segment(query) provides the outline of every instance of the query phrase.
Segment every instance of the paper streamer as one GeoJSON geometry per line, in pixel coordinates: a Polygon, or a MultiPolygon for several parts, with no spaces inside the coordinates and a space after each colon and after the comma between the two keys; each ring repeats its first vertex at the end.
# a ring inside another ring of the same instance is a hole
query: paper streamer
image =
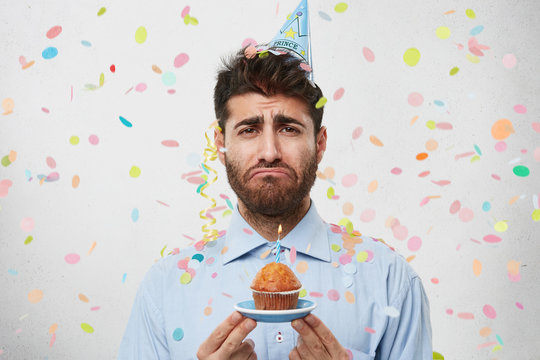
{"type": "MultiPolygon", "coordinates": [[[[204,192],[209,186],[217,181],[218,176],[216,171],[208,165],[209,162],[216,160],[218,156],[217,152],[217,148],[214,142],[209,137],[206,132],[205,135],[207,142],[206,147],[203,152],[204,159],[201,165],[203,170],[207,175],[205,181],[197,190],[201,196],[213,203],[208,207],[200,211],[200,218],[208,222],[202,226],[202,231],[204,234],[202,241],[205,243],[216,240],[218,238],[219,234],[218,230],[210,228],[217,222],[215,218],[211,216],[207,216],[208,212],[216,207],[217,204],[215,199],[204,193],[204,192]],[[209,180],[210,172],[214,174],[213,178],[209,180]]],[[[221,131],[220,127],[216,125],[212,125],[208,128],[213,128],[221,131]]]]}

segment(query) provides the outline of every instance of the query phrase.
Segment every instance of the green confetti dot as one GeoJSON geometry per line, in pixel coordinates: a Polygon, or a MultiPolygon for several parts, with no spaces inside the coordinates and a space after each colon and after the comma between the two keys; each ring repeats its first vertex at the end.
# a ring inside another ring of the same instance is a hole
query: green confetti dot
{"type": "Polygon", "coordinates": [[[136,178],[140,176],[141,172],[140,168],[136,166],[132,166],[129,173],[131,177],[136,178]]]}
{"type": "Polygon", "coordinates": [[[347,218],[342,218],[338,224],[341,226],[345,226],[346,232],[350,235],[353,233],[354,229],[353,223],[347,218]]]}
{"type": "Polygon", "coordinates": [[[72,145],[76,145],[78,144],[80,140],[78,136],[71,136],[69,140],[69,141],[72,145]]]}
{"type": "Polygon", "coordinates": [[[327,102],[327,98],[323,97],[321,97],[318,101],[315,106],[316,109],[319,109],[323,107],[327,102]]]}
{"type": "Polygon", "coordinates": [[[81,323],[81,327],[83,330],[84,331],[88,333],[93,333],[94,331],[93,327],[86,323],[81,323]]]}
{"type": "Polygon", "coordinates": [[[33,238],[32,236],[29,236],[25,239],[24,244],[26,245],[30,244],[32,242],[33,238]]]}
{"type": "Polygon", "coordinates": [[[147,38],[147,31],[145,27],[143,26],[141,26],[136,30],[135,35],[135,39],[137,43],[141,44],[145,42],[147,38]]]}
{"type": "Polygon", "coordinates": [[[327,191],[327,195],[328,199],[333,199],[331,198],[335,195],[335,191],[333,187],[329,187],[327,191]]]}
{"type": "Polygon", "coordinates": [[[437,352],[433,352],[433,360],[444,360],[444,356],[441,354],[437,352]]]}
{"type": "Polygon", "coordinates": [[[9,159],[9,155],[4,156],[1,160],[1,164],[5,167],[9,166],[11,163],[11,161],[9,159]]]}
{"type": "Polygon", "coordinates": [[[540,209],[535,209],[532,214],[531,216],[533,220],[534,221],[536,222],[540,221],[540,209]]]}
{"type": "Polygon", "coordinates": [[[480,160],[480,156],[476,155],[475,155],[471,158],[470,162],[472,163],[477,161],[480,160]]]}
{"type": "Polygon", "coordinates": [[[335,252],[339,252],[341,249],[341,247],[337,244],[332,244],[331,249],[335,252]]]}
{"type": "Polygon", "coordinates": [[[181,275],[180,279],[180,283],[183,284],[189,284],[191,282],[192,278],[190,273],[189,272],[185,272],[181,275]]]}
{"type": "Polygon", "coordinates": [[[459,68],[457,67],[453,67],[450,71],[450,75],[452,76],[458,73],[459,72],[459,68]]]}
{"type": "Polygon", "coordinates": [[[471,9],[467,9],[466,12],[466,16],[470,18],[471,19],[475,19],[476,17],[475,12],[471,9]]]}
{"type": "Polygon", "coordinates": [[[305,297],[307,294],[307,290],[305,289],[301,289],[299,293],[299,297],[305,297]]]}
{"type": "Polygon", "coordinates": [[[165,86],[171,86],[175,84],[176,82],[176,75],[173,73],[169,71],[162,74],[162,81],[165,86]]]}
{"type": "Polygon", "coordinates": [[[441,39],[446,39],[450,37],[451,33],[450,29],[447,27],[443,26],[436,28],[436,36],[441,39]]]}
{"type": "Polygon", "coordinates": [[[419,50],[415,48],[410,48],[405,51],[405,52],[403,56],[403,59],[406,64],[412,67],[416,65],[419,61],[421,56],[419,50]]]}
{"type": "Polygon", "coordinates": [[[106,11],[106,8],[104,7],[100,8],[100,9],[97,14],[98,16],[102,16],[106,11]]]}
{"type": "Polygon", "coordinates": [[[525,166],[520,165],[513,168],[513,170],[514,174],[521,177],[526,177],[530,174],[530,170],[525,166]]]}
{"type": "Polygon", "coordinates": [[[336,5],[334,9],[337,13],[342,13],[346,11],[348,7],[348,4],[346,3],[342,2],[337,4],[336,5]]]}
{"type": "Polygon", "coordinates": [[[426,122],[426,126],[431,130],[434,130],[436,128],[436,124],[435,121],[431,120],[430,120],[426,122]]]}

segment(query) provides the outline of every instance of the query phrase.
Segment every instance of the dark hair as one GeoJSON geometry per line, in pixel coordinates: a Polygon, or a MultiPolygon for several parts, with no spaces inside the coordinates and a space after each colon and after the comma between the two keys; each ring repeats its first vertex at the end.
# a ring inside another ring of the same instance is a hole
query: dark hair
{"type": "Polygon", "coordinates": [[[279,55],[275,55],[270,52],[264,53],[262,57],[257,54],[251,58],[246,57],[243,49],[229,59],[223,59],[223,68],[218,72],[216,85],[214,91],[214,104],[216,117],[219,125],[224,133],[226,121],[230,115],[227,106],[227,102],[231,97],[251,92],[261,94],[265,96],[282,95],[296,97],[305,103],[313,122],[316,135],[320,129],[323,115],[323,106],[318,109],[314,106],[323,95],[320,88],[306,77],[307,73],[300,67],[301,59],[287,53],[279,55]]]}

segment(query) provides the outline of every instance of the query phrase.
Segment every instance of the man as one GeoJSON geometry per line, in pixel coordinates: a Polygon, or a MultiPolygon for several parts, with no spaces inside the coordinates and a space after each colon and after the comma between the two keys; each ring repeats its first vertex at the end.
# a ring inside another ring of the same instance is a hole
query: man
{"type": "Polygon", "coordinates": [[[220,150],[219,159],[225,165],[229,182],[238,197],[238,204],[226,234],[215,241],[208,242],[203,249],[189,248],[163,259],[153,266],[141,284],[120,350],[120,359],[275,359],[432,359],[429,307],[420,279],[404,259],[381,242],[358,234],[349,234],[338,226],[326,224],[318,215],[310,196],[310,190],[315,180],[317,168],[326,149],[327,129],[321,125],[323,109],[315,106],[323,94],[318,86],[309,81],[297,58],[288,54],[275,55],[271,53],[246,55],[242,50],[219,73],[214,95],[216,116],[222,131],[215,133],[215,144],[220,150]],[[284,262],[294,270],[302,284],[304,298],[316,301],[318,305],[312,314],[288,323],[257,323],[232,310],[235,303],[251,298],[250,284],[257,271],[276,258],[269,252],[274,248],[279,223],[283,228],[281,246],[284,262]]]}

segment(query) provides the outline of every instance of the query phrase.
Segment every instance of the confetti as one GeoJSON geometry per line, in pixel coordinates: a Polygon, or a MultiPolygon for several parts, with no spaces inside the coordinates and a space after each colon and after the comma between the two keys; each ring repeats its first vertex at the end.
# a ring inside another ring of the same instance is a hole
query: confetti
{"type": "Polygon", "coordinates": [[[340,13],[342,13],[346,11],[348,7],[348,4],[343,2],[336,4],[334,8],[335,12],[340,13]]]}
{"type": "Polygon", "coordinates": [[[320,108],[324,107],[324,106],[327,102],[327,98],[323,97],[321,97],[317,102],[315,106],[316,109],[320,109],[320,108]]]}
{"type": "Polygon", "coordinates": [[[520,166],[515,166],[513,169],[513,173],[517,176],[521,177],[525,177],[529,176],[530,172],[529,168],[526,167],[526,166],[518,165],[520,166]]]}
{"type": "Polygon", "coordinates": [[[28,293],[28,300],[29,302],[34,304],[40,302],[43,298],[43,291],[38,289],[34,289],[28,293]]]}
{"type": "Polygon", "coordinates": [[[5,98],[4,100],[3,98],[1,105],[4,110],[3,115],[7,115],[12,113],[14,108],[14,100],[10,98],[5,98]]]}
{"type": "Polygon", "coordinates": [[[409,105],[416,107],[417,107],[423,104],[424,100],[423,96],[419,93],[415,92],[413,92],[408,95],[408,101],[409,105]]]}
{"type": "Polygon", "coordinates": [[[408,66],[413,67],[417,65],[420,59],[421,55],[419,50],[415,48],[410,48],[405,51],[403,58],[404,61],[408,66]]]}
{"type": "Polygon", "coordinates": [[[485,306],[484,304],[483,311],[484,315],[489,318],[492,319],[496,318],[496,312],[494,308],[491,305],[487,304],[485,306]]]}
{"type": "Polygon", "coordinates": [[[447,39],[451,36],[451,32],[449,28],[444,26],[441,26],[436,29],[436,36],[440,39],[447,39]]]}
{"type": "Polygon", "coordinates": [[[132,123],[128,121],[128,120],[121,116],[119,116],[119,118],[123,125],[124,125],[129,128],[133,126],[132,123]]]}
{"type": "Polygon", "coordinates": [[[75,253],[70,253],[65,256],[64,259],[68,264],[77,264],[80,260],[80,255],[79,255],[75,253]]]}
{"type": "Polygon", "coordinates": [[[372,50],[364,46],[362,52],[365,59],[369,62],[374,62],[375,60],[375,56],[372,50]]]}
{"type": "Polygon", "coordinates": [[[514,54],[507,54],[505,55],[504,55],[502,60],[504,68],[511,69],[516,66],[517,62],[517,60],[514,54]]]}
{"type": "Polygon", "coordinates": [[[334,101],[336,101],[342,98],[344,94],[345,90],[342,88],[340,88],[336,90],[333,96],[334,101]]]}
{"type": "Polygon", "coordinates": [[[142,44],[146,41],[147,37],[147,31],[145,27],[144,26],[140,26],[136,31],[134,36],[137,43],[142,44]]]}
{"type": "Polygon", "coordinates": [[[84,332],[89,333],[90,333],[90,334],[94,332],[94,331],[93,327],[86,323],[81,323],[81,327],[84,332]]]}
{"type": "Polygon", "coordinates": [[[184,332],[182,328],[176,328],[173,332],[172,336],[175,341],[180,341],[182,340],[184,336],[184,332]]]}
{"type": "Polygon", "coordinates": [[[97,13],[97,16],[102,16],[104,13],[105,15],[106,9],[107,8],[103,7],[99,9],[97,13]]]}
{"type": "Polygon", "coordinates": [[[42,57],[47,60],[55,58],[58,54],[58,49],[54,47],[49,47],[42,51],[42,57]]]}
{"type": "Polygon", "coordinates": [[[129,175],[134,178],[138,178],[140,176],[141,172],[140,168],[136,166],[132,166],[129,172],[129,175]]]}
{"type": "Polygon", "coordinates": [[[465,11],[467,17],[471,19],[475,19],[476,17],[476,16],[475,12],[471,9],[467,9],[466,12],[465,11]]]}
{"type": "Polygon", "coordinates": [[[58,26],[53,26],[52,28],[47,31],[46,36],[47,38],[52,39],[58,36],[62,31],[62,27],[57,25],[58,26]]]}
{"type": "Polygon", "coordinates": [[[186,64],[189,60],[189,58],[188,54],[184,53],[181,53],[175,57],[174,62],[174,67],[179,68],[186,64]]]}
{"type": "Polygon", "coordinates": [[[369,138],[370,142],[374,145],[376,146],[383,147],[384,145],[380,139],[373,135],[372,134],[369,138]]]}

